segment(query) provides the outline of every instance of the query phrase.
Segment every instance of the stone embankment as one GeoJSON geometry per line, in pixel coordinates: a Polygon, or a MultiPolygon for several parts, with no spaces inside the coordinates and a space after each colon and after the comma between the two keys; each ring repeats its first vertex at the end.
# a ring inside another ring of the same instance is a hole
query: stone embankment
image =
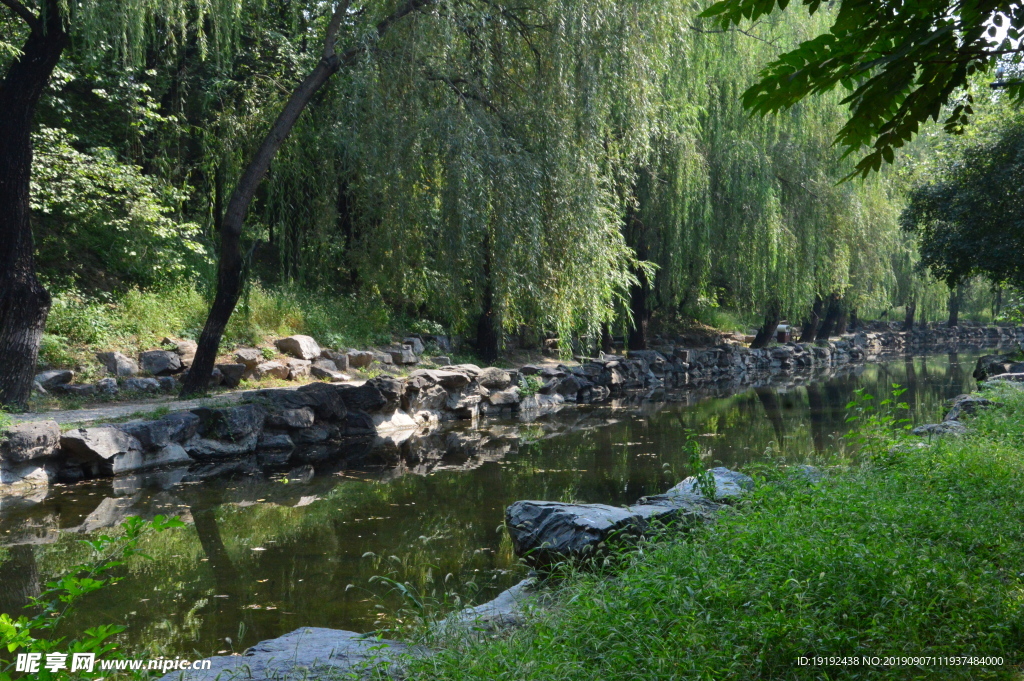
{"type": "MultiPolygon", "coordinates": [[[[32,492],[50,484],[132,473],[157,467],[216,464],[245,458],[267,467],[315,463],[345,455],[345,444],[401,432],[408,434],[437,426],[443,422],[484,416],[511,417],[554,410],[564,403],[602,402],[614,396],[658,388],[675,389],[702,386],[724,381],[754,383],[759,377],[840,366],[904,349],[917,335],[892,332],[854,334],[833,342],[810,344],[793,343],[757,350],[732,343],[698,349],[675,346],[581,359],[578,365],[539,366],[527,365],[511,371],[465,364],[413,370],[407,377],[380,376],[358,386],[336,381],[346,378],[323,372],[322,380],[292,389],[256,390],[241,406],[196,408],[155,419],[80,428],[64,432],[53,420],[22,423],[11,428],[0,442],[0,494],[32,492]]],[[[292,369],[329,372],[326,361],[337,367],[377,360],[372,353],[323,351],[310,337],[296,336],[277,341],[280,351],[294,354],[292,369]]],[[[144,352],[139,361],[151,371],[176,369],[189,363],[188,353],[169,351],[144,352]]],[[[998,342],[1024,337],[1024,330],[992,327],[993,331],[973,329],[982,340],[998,342]]],[[[260,374],[262,354],[240,350],[239,377],[260,374]]],[[[417,346],[410,342],[390,351],[392,361],[418,362],[417,346]]],[[[134,371],[134,361],[106,352],[115,371],[134,371]]],[[[935,338],[961,338],[952,330],[935,338]]],[[[50,384],[55,377],[40,375],[50,384]]]]}

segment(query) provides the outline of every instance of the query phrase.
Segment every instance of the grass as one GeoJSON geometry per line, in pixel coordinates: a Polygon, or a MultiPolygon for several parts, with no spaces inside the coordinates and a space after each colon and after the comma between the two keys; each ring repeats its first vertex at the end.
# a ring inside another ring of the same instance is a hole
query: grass
{"type": "Polygon", "coordinates": [[[558,605],[523,628],[489,641],[461,641],[429,659],[415,662],[407,676],[418,679],[652,680],[657,679],[1019,679],[1024,651],[1024,391],[1005,386],[992,393],[1003,405],[975,416],[969,436],[901,446],[890,452],[890,443],[872,437],[863,464],[837,466],[819,487],[784,477],[779,470],[766,468],[757,493],[715,523],[686,535],[665,535],[640,549],[618,553],[611,568],[575,573],[566,579],[558,605]],[[798,657],[955,656],[1003,657],[1003,666],[799,666],[798,657]]]}

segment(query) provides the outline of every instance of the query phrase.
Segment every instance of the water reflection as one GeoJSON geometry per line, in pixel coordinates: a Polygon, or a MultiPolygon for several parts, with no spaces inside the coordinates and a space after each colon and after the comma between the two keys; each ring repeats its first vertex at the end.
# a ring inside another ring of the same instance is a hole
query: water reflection
{"type": "Polygon", "coordinates": [[[414,583],[425,595],[440,598],[448,584],[462,594],[487,598],[522,576],[501,526],[504,508],[517,498],[557,499],[626,504],[643,495],[660,492],[687,474],[683,443],[689,431],[699,435],[707,464],[737,466],[771,450],[796,461],[810,461],[830,448],[845,426],[846,405],[857,387],[884,396],[893,383],[904,384],[915,421],[935,420],[944,411],[946,399],[973,388],[968,368],[977,355],[962,353],[900,359],[880,364],[851,366],[821,382],[784,376],[738,392],[730,385],[565,410],[530,423],[489,423],[480,428],[456,428],[418,440],[369,448],[340,463],[324,463],[272,474],[234,463],[234,474],[201,480],[195,471],[168,471],[57,488],[34,500],[7,502],[0,512],[3,563],[0,568],[0,612],[16,612],[44,581],[86,556],[78,537],[116,524],[127,515],[177,514],[189,523],[186,529],[157,536],[144,548],[154,561],[132,561],[127,580],[86,600],[71,627],[124,622],[129,649],[168,654],[238,650],[301,625],[326,626],[366,631],[375,628],[381,608],[397,605],[368,589],[370,576],[384,573],[414,583]]]}

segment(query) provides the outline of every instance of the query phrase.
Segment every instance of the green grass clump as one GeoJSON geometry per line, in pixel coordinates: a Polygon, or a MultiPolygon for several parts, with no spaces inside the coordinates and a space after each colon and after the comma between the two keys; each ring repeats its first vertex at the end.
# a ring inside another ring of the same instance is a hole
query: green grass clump
{"type": "Polygon", "coordinates": [[[616,569],[577,573],[567,579],[559,605],[524,628],[498,640],[462,642],[432,658],[415,663],[408,676],[418,679],[525,679],[601,681],[624,679],[954,679],[1019,678],[1024,650],[1024,391],[1004,387],[994,396],[1003,404],[974,418],[970,435],[885,451],[864,453],[876,463],[833,470],[820,487],[784,479],[762,484],[752,498],[711,525],[686,535],[668,534],[640,550],[621,553],[616,569]],[[797,666],[798,657],[900,656],[1003,656],[1002,667],[954,666],[797,666]]]}

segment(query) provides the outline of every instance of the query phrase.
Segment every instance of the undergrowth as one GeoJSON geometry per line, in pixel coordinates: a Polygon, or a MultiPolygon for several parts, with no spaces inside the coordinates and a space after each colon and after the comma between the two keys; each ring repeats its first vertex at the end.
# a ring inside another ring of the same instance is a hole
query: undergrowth
{"type": "Polygon", "coordinates": [[[408,676],[418,679],[526,679],[603,681],[623,679],[1002,679],[1019,678],[1024,638],[1024,428],[1024,391],[1002,386],[991,397],[1002,404],[974,417],[968,437],[910,441],[899,424],[871,424],[890,431],[891,437],[864,438],[862,464],[835,467],[820,485],[776,474],[763,478],[751,498],[710,524],[685,535],[667,534],[639,549],[619,552],[607,568],[576,572],[564,582],[558,605],[509,635],[486,640],[464,640],[430,658],[414,662],[408,676]],[[1004,658],[1001,666],[923,664],[916,666],[800,666],[799,658],[901,656],[971,656],[1004,658]]]}

